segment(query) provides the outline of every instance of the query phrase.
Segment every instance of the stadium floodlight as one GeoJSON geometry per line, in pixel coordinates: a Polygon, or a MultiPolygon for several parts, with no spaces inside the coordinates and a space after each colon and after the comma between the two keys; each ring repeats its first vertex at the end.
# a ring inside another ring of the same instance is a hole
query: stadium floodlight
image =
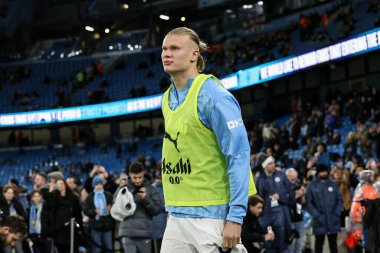
{"type": "Polygon", "coordinates": [[[86,26],[85,29],[90,32],[93,32],[94,30],[94,28],[90,26],[86,26]]]}
{"type": "Polygon", "coordinates": [[[164,20],[168,20],[171,18],[167,15],[163,15],[162,13],[159,17],[160,19],[164,20]]]}

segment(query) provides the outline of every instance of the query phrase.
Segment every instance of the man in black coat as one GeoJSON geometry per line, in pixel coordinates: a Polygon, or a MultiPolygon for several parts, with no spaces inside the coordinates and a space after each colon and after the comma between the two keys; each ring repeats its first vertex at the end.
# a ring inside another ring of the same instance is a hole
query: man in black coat
{"type": "Polygon", "coordinates": [[[249,197],[248,204],[248,209],[247,214],[243,221],[241,237],[242,238],[242,242],[249,253],[257,253],[261,252],[261,248],[257,247],[258,243],[262,243],[266,241],[273,241],[275,236],[272,230],[269,230],[263,227],[259,222],[259,218],[263,210],[264,200],[258,195],[254,195],[249,197]]]}

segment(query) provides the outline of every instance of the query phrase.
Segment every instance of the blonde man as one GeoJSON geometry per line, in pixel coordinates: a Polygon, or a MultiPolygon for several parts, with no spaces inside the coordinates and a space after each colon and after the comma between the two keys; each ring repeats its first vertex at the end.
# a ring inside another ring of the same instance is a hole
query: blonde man
{"type": "Polygon", "coordinates": [[[170,75],[172,84],[163,96],[162,107],[165,123],[165,132],[163,144],[162,175],[166,209],[170,214],[167,227],[164,236],[161,252],[165,253],[174,252],[218,252],[223,248],[242,252],[246,252],[240,241],[241,225],[246,214],[248,196],[256,192],[250,171],[250,148],[239,105],[235,98],[226,90],[218,79],[211,75],[199,74],[204,70],[205,62],[201,53],[207,50],[207,45],[199,39],[198,35],[191,29],[184,27],[180,27],[170,31],[164,39],[162,46],[162,60],[164,71],[170,75]]]}

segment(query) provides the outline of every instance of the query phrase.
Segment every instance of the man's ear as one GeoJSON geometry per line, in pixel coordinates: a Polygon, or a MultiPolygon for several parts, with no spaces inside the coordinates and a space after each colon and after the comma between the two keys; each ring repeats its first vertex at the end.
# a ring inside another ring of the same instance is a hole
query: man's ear
{"type": "Polygon", "coordinates": [[[8,235],[9,233],[10,228],[8,226],[4,226],[0,228],[0,232],[1,231],[3,235],[8,235]]]}
{"type": "Polygon", "coordinates": [[[194,50],[192,54],[192,56],[190,60],[191,63],[192,61],[192,63],[196,61],[198,59],[199,51],[198,50],[194,50]]]}

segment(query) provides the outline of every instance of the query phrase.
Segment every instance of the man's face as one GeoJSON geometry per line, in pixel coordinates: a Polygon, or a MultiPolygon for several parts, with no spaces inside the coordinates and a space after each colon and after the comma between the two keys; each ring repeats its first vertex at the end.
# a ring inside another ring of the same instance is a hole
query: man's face
{"type": "Polygon", "coordinates": [[[322,171],[318,173],[318,177],[322,180],[324,180],[328,179],[329,174],[328,173],[327,171],[322,171]]]}
{"type": "Polygon", "coordinates": [[[141,186],[144,180],[144,172],[139,172],[141,173],[129,173],[130,178],[132,183],[136,186],[141,186]]]}
{"type": "Polygon", "coordinates": [[[196,61],[199,54],[199,50],[198,47],[194,41],[192,41],[188,35],[167,35],[164,40],[162,46],[162,52],[161,56],[164,69],[168,74],[173,74],[188,71],[191,67],[192,62],[196,61]]]}
{"type": "Polygon", "coordinates": [[[0,236],[2,241],[5,246],[14,246],[17,241],[21,240],[23,236],[22,235],[21,233],[14,233],[9,231],[9,227],[3,227],[0,236]]]}
{"type": "Polygon", "coordinates": [[[274,161],[269,163],[268,163],[266,167],[265,168],[266,171],[270,173],[274,173],[275,171],[276,165],[275,167],[275,163],[274,161]]]}
{"type": "Polygon", "coordinates": [[[39,187],[45,184],[46,182],[46,180],[41,176],[37,174],[34,179],[34,185],[37,187],[39,187]]]}
{"type": "Polygon", "coordinates": [[[258,217],[260,216],[263,210],[263,205],[262,203],[258,203],[254,206],[249,205],[249,209],[250,213],[258,217]]]}
{"type": "Polygon", "coordinates": [[[291,183],[296,183],[298,177],[297,173],[296,173],[293,171],[291,172],[287,175],[288,179],[291,183]]]}

